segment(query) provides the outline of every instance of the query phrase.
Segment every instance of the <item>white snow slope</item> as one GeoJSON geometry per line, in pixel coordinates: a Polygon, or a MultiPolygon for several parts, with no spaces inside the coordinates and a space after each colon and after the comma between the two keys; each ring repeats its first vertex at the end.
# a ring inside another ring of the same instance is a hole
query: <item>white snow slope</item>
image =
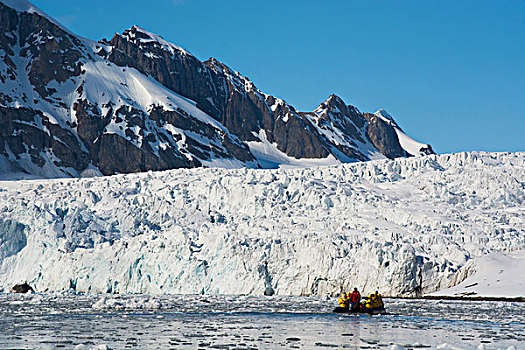
{"type": "Polygon", "coordinates": [[[440,296],[447,296],[474,297],[478,296],[491,297],[499,297],[503,295],[510,298],[524,297],[525,285],[525,250],[521,250],[510,254],[494,253],[468,261],[466,265],[461,269],[456,279],[462,282],[449,289],[434,292],[433,295],[440,296]]]}
{"type": "MultiPolygon", "coordinates": [[[[31,180],[0,182],[0,290],[8,291],[15,283],[26,280],[38,291],[73,289],[90,292],[260,294],[272,290],[281,295],[332,295],[355,286],[365,293],[377,288],[386,295],[418,295],[444,289],[468,276],[461,268],[474,258],[515,254],[525,248],[525,153],[461,153],[393,160],[384,160],[306,169],[191,169],[84,179],[31,180]]],[[[523,263],[510,277],[514,294],[525,296],[523,263]]],[[[508,285],[503,289],[492,293],[506,294],[508,285]]]]}

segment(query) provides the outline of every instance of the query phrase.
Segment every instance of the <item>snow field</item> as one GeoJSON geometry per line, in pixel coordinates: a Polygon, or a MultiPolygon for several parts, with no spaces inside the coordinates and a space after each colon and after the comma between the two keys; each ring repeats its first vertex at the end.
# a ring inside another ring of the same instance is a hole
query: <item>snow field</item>
{"type": "Polygon", "coordinates": [[[442,296],[474,296],[497,297],[501,296],[503,291],[506,297],[516,298],[523,297],[525,288],[525,279],[522,277],[525,271],[525,250],[521,250],[510,254],[494,253],[470,260],[467,263],[455,277],[455,281],[463,281],[460,283],[454,282],[455,286],[445,290],[434,292],[433,295],[442,296]]]}
{"type": "Polygon", "coordinates": [[[189,169],[94,178],[0,182],[0,290],[8,290],[16,283],[26,280],[38,291],[75,289],[84,292],[227,294],[332,295],[355,286],[367,294],[378,288],[385,295],[413,296],[440,290],[461,282],[461,268],[471,259],[494,253],[508,254],[525,248],[525,153],[460,153],[455,154],[349,164],[305,169],[256,170],[252,169],[189,169]]]}

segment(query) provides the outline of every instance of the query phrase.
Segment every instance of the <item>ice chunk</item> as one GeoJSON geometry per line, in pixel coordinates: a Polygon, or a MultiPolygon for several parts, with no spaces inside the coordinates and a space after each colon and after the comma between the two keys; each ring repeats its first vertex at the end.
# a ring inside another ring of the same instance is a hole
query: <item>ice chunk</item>
{"type": "Polygon", "coordinates": [[[406,350],[405,348],[399,345],[396,344],[392,345],[392,346],[390,350],[406,350]]]}

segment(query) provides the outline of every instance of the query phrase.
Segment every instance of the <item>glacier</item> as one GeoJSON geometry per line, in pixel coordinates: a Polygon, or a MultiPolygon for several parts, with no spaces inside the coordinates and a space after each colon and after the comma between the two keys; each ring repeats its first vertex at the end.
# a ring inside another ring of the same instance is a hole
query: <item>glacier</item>
{"type": "MultiPolygon", "coordinates": [[[[367,294],[376,289],[389,296],[421,296],[458,285],[474,273],[471,262],[492,256],[520,254],[525,246],[525,153],[464,152],[446,155],[434,155],[309,168],[273,169],[246,169],[194,168],[89,178],[0,181],[0,291],[8,291],[15,284],[25,280],[39,292],[69,290],[106,293],[276,295],[331,296],[355,286],[367,294]]],[[[524,275],[505,274],[518,282],[523,286],[524,275]]]]}

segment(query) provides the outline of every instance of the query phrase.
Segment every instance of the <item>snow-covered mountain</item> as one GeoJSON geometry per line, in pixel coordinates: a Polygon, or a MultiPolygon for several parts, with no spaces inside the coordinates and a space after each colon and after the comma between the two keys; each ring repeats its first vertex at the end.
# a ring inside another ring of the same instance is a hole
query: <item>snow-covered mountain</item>
{"type": "Polygon", "coordinates": [[[134,26],[109,40],[95,42],[75,35],[25,0],[0,0],[0,173],[20,172],[47,177],[77,177],[82,175],[109,174],[191,167],[270,168],[285,166],[328,164],[433,153],[430,146],[417,143],[405,135],[391,117],[385,119],[380,112],[374,114],[362,113],[333,95],[313,112],[303,114],[284,101],[260,91],[245,77],[215,59],[202,62],[185,50],[142,28],[134,26]]]}
{"type": "Polygon", "coordinates": [[[489,285],[491,280],[483,280],[485,265],[491,265],[495,274],[492,288],[509,286],[507,279],[522,290],[502,291],[508,295],[525,295],[525,275],[521,271],[525,238],[525,153],[461,153],[363,162],[326,167],[291,169],[183,169],[82,179],[64,179],[0,182],[0,292],[25,279],[38,291],[73,289],[79,291],[108,292],[240,294],[332,295],[355,286],[366,293],[377,288],[387,295],[411,296],[434,292],[461,283],[467,276],[489,285]]]}

